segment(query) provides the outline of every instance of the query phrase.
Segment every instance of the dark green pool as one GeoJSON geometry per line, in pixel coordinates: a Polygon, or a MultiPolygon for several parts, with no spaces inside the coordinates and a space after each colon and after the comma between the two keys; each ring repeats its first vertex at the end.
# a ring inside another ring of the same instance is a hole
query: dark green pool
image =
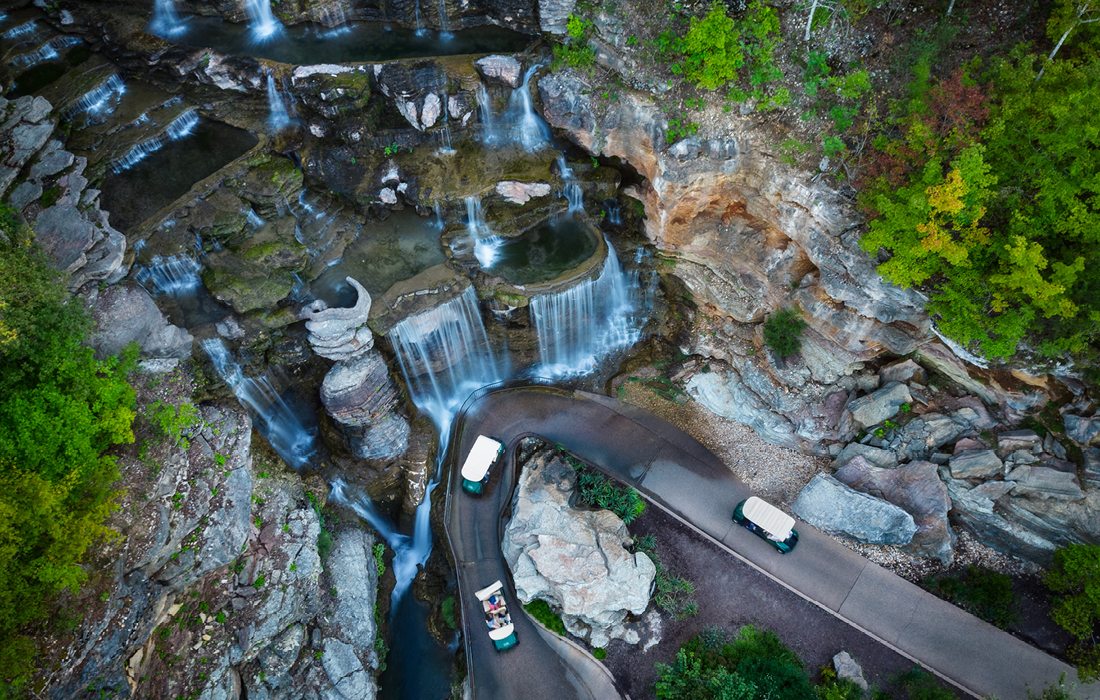
{"type": "Polygon", "coordinates": [[[548,221],[515,238],[505,239],[498,249],[498,257],[490,271],[515,284],[522,285],[549,281],[578,266],[594,254],[597,247],[596,234],[588,223],[575,217],[568,216],[548,221]]]}

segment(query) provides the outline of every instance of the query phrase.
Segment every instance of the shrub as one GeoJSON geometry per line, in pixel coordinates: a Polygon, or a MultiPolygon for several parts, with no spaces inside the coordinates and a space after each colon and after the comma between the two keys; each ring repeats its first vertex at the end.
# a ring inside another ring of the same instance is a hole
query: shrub
{"type": "Polygon", "coordinates": [[[780,358],[784,358],[797,354],[800,350],[800,336],[807,323],[792,309],[782,309],[772,314],[765,322],[763,332],[766,345],[780,358]]]}
{"type": "Polygon", "coordinates": [[[98,360],[84,343],[90,323],[82,305],[70,297],[63,280],[30,243],[30,235],[10,208],[0,206],[0,436],[0,512],[5,514],[0,536],[0,660],[0,693],[17,694],[34,666],[35,646],[23,633],[28,626],[47,618],[51,599],[62,590],[77,591],[87,577],[81,562],[88,547],[111,535],[104,522],[114,506],[118,473],[111,447],[132,441],[135,393],[125,379],[137,356],[131,350],[121,359],[98,360]]]}
{"type": "Polygon", "coordinates": [[[1069,658],[1077,665],[1079,678],[1086,681],[1100,679],[1100,646],[1097,642],[1100,619],[1100,545],[1084,544],[1072,544],[1055,551],[1053,564],[1044,580],[1047,587],[1055,596],[1051,616],[1054,621],[1076,639],[1069,649],[1069,658]]]}
{"type": "Polygon", "coordinates": [[[1004,627],[1012,623],[1016,617],[1015,604],[1011,578],[1006,575],[971,564],[964,572],[955,575],[938,577],[926,580],[925,585],[936,595],[952,602],[987,621],[1000,627],[1004,627]]]}
{"type": "Polygon", "coordinates": [[[735,80],[745,60],[741,42],[741,32],[727,12],[724,3],[714,2],[706,16],[702,19],[692,18],[688,32],[675,46],[684,57],[679,70],[686,79],[707,90],[715,90],[735,80]]]}
{"type": "Polygon", "coordinates": [[[556,70],[564,66],[572,68],[586,70],[594,66],[596,57],[594,49],[587,45],[587,37],[592,27],[592,22],[574,14],[568,17],[565,43],[553,46],[554,60],[552,68],[556,70]]]}
{"type": "Polygon", "coordinates": [[[151,419],[158,432],[169,439],[172,443],[184,450],[188,449],[190,444],[187,433],[200,422],[200,416],[196,407],[190,403],[184,403],[177,407],[158,400],[150,406],[151,419]]]}
{"type": "Polygon", "coordinates": [[[631,524],[645,511],[646,503],[634,488],[621,486],[601,473],[589,468],[572,456],[566,455],[566,459],[577,473],[578,496],[582,503],[591,507],[603,508],[612,511],[627,525],[631,524]]]}
{"type": "Polygon", "coordinates": [[[333,546],[333,539],[331,533],[326,529],[322,527],[318,535],[317,542],[318,553],[321,559],[323,560],[327,558],[333,546]]]}
{"type": "Polygon", "coordinates": [[[456,601],[454,596],[448,596],[441,601],[440,608],[440,613],[444,623],[450,629],[457,629],[457,622],[455,608],[456,601]]]}
{"type": "Polygon", "coordinates": [[[560,615],[545,601],[540,599],[536,599],[523,606],[525,611],[533,618],[550,630],[560,636],[566,636],[566,629],[560,615]]]}
{"type": "Polygon", "coordinates": [[[606,659],[607,653],[606,649],[601,647],[597,647],[592,649],[592,655],[598,660],[602,660],[606,659]]]}
{"type": "Polygon", "coordinates": [[[680,620],[696,615],[698,611],[698,605],[694,598],[695,586],[690,580],[676,576],[666,569],[656,551],[656,539],[650,534],[635,539],[635,551],[646,554],[655,565],[654,593],[654,603],[662,610],[680,620]]]}
{"type": "Polygon", "coordinates": [[[915,667],[900,677],[899,681],[904,693],[904,697],[908,700],[956,700],[956,694],[942,687],[930,673],[919,667],[915,667]]]}
{"type": "Polygon", "coordinates": [[[380,542],[373,545],[372,552],[374,558],[378,577],[382,577],[385,573],[386,569],[385,556],[385,544],[380,542]]]}

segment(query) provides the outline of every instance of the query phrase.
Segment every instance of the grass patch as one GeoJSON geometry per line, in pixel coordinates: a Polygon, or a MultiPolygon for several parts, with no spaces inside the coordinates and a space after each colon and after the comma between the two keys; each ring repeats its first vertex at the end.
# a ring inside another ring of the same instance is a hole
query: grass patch
{"type": "Polygon", "coordinates": [[[1009,576],[971,564],[965,571],[949,575],[928,578],[923,583],[932,593],[953,603],[990,623],[1003,628],[1015,621],[1016,617],[1015,600],[1012,588],[1012,582],[1009,576]]]}
{"type": "Polygon", "coordinates": [[[606,659],[607,654],[607,650],[601,647],[597,647],[592,649],[592,655],[598,660],[602,660],[606,659]]]}
{"type": "Polygon", "coordinates": [[[440,606],[440,614],[446,626],[452,630],[457,629],[457,623],[455,611],[455,607],[456,601],[454,596],[450,595],[442,600],[440,606]]]}
{"type": "Polygon", "coordinates": [[[656,567],[654,601],[657,607],[681,621],[698,613],[698,605],[694,598],[695,587],[692,581],[675,575],[664,566],[656,551],[656,538],[650,534],[635,539],[635,551],[646,554],[656,567]]]}
{"type": "Polygon", "coordinates": [[[552,609],[550,605],[545,600],[537,599],[523,606],[525,611],[533,618],[544,626],[560,636],[566,636],[566,629],[560,615],[552,609]]]}

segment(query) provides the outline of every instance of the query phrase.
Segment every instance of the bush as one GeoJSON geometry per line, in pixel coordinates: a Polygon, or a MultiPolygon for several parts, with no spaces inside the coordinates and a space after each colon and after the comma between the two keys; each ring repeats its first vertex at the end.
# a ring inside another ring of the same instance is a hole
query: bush
{"type": "Polygon", "coordinates": [[[771,315],[765,322],[763,332],[766,345],[780,358],[784,358],[797,354],[800,350],[800,336],[807,323],[792,309],[783,309],[771,315]]]}
{"type": "Polygon", "coordinates": [[[63,280],[29,242],[29,233],[10,209],[0,206],[0,379],[0,513],[4,513],[0,536],[0,680],[0,694],[17,694],[34,667],[34,644],[23,632],[28,626],[47,618],[51,599],[62,590],[77,591],[87,577],[81,563],[87,548],[112,534],[104,523],[117,498],[113,485],[119,476],[114,457],[108,454],[114,445],[132,442],[135,394],[125,378],[137,357],[131,350],[123,359],[97,360],[84,342],[90,323],[82,305],[70,297],[63,280]]]}
{"type": "Polygon", "coordinates": [[[681,620],[696,615],[698,611],[698,605],[694,599],[695,587],[691,581],[674,575],[666,569],[656,551],[656,540],[651,534],[635,539],[635,551],[646,554],[654,564],[656,570],[654,582],[654,603],[662,610],[681,620]]]}
{"type": "Polygon", "coordinates": [[[942,687],[930,673],[919,667],[915,667],[908,672],[902,675],[899,681],[904,693],[904,697],[908,700],[956,700],[956,694],[942,687]]]}
{"type": "Polygon", "coordinates": [[[553,52],[555,57],[552,68],[556,70],[564,66],[572,68],[586,70],[595,65],[596,55],[594,49],[587,45],[587,37],[592,27],[592,22],[572,13],[568,18],[565,43],[553,46],[553,52]]]}
{"type": "Polygon", "coordinates": [[[744,65],[745,59],[741,43],[741,32],[732,18],[727,15],[725,4],[716,1],[703,19],[692,18],[688,32],[675,46],[684,57],[679,70],[686,79],[707,90],[715,90],[737,79],[739,69],[744,65]]]}
{"type": "Polygon", "coordinates": [[[952,602],[975,615],[993,624],[1003,628],[1016,620],[1015,602],[1011,578],[1006,575],[971,564],[963,573],[932,578],[925,581],[926,587],[938,596],[952,602]]]}
{"type": "Polygon", "coordinates": [[[607,653],[606,649],[601,647],[597,647],[592,649],[592,655],[598,660],[602,660],[606,659],[607,653]]]}
{"type": "Polygon", "coordinates": [[[177,407],[158,400],[149,407],[153,424],[161,435],[168,438],[172,443],[184,450],[188,449],[190,444],[187,435],[193,427],[201,422],[200,416],[196,407],[190,403],[184,403],[177,407]]]}
{"type": "Polygon", "coordinates": [[[565,455],[567,462],[573,467],[577,474],[578,495],[582,503],[591,507],[602,508],[612,511],[628,526],[645,512],[646,503],[639,493],[631,487],[622,486],[600,473],[589,468],[572,456],[565,455]]]}
{"type": "Polygon", "coordinates": [[[560,636],[566,636],[566,629],[560,615],[552,609],[550,605],[545,600],[537,599],[523,606],[525,611],[533,618],[547,628],[560,636]]]}
{"type": "Polygon", "coordinates": [[[457,622],[455,609],[456,601],[454,596],[448,596],[441,601],[440,608],[440,613],[445,625],[452,630],[457,629],[457,622]]]}
{"type": "Polygon", "coordinates": [[[1044,582],[1054,596],[1054,605],[1051,613],[1052,619],[1075,639],[1069,650],[1069,657],[1077,666],[1079,677],[1086,682],[1100,678],[1100,647],[1097,643],[1100,620],[1100,545],[1084,544],[1071,544],[1056,551],[1051,569],[1047,572],[1044,582]]]}

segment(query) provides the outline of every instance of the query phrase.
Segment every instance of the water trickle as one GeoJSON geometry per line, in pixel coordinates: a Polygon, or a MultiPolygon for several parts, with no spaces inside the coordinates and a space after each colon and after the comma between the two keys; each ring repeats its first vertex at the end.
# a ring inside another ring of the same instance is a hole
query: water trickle
{"type": "Polygon", "coordinates": [[[415,22],[415,36],[423,36],[426,34],[426,30],[423,26],[421,7],[421,0],[415,0],[414,6],[415,22]]]}
{"type": "Polygon", "coordinates": [[[64,120],[70,121],[77,116],[84,114],[89,122],[96,121],[113,114],[126,90],[126,86],[118,74],[112,74],[100,84],[86,93],[76,102],[67,108],[62,116],[64,120]]]}
{"type": "Polygon", "coordinates": [[[184,33],[187,28],[186,22],[177,14],[175,7],[175,0],[154,0],[154,7],[153,16],[149,26],[154,34],[164,37],[174,36],[184,33]]]}
{"type": "Polygon", "coordinates": [[[163,133],[139,143],[122,157],[115,161],[112,165],[113,172],[117,174],[129,169],[153,153],[164,147],[167,143],[185,138],[193,133],[199,122],[199,116],[195,109],[188,109],[168,124],[163,133]]]}
{"type": "Polygon", "coordinates": [[[440,38],[444,40],[448,40],[453,38],[453,34],[450,29],[446,0],[438,0],[440,31],[440,38]]]}
{"type": "Polygon", "coordinates": [[[340,0],[336,0],[321,8],[319,12],[319,22],[328,29],[320,33],[321,37],[326,39],[335,37],[342,34],[350,32],[351,28],[347,24],[347,13],[344,3],[340,0]]]}
{"type": "Polygon", "coordinates": [[[562,291],[533,297],[529,304],[539,343],[541,365],[537,373],[541,376],[555,378],[581,375],[594,371],[603,359],[634,344],[641,336],[648,308],[645,289],[636,274],[626,275],[608,241],[608,254],[599,276],[562,291]]]}
{"type": "Polygon", "coordinates": [[[433,220],[433,225],[437,230],[442,231],[445,227],[445,222],[442,209],[442,204],[438,201],[436,201],[433,206],[434,217],[433,220]]]}
{"type": "Polygon", "coordinates": [[[509,101],[508,111],[511,118],[508,122],[516,124],[517,136],[517,142],[529,151],[535,151],[549,144],[550,136],[549,127],[534,110],[530,89],[530,79],[542,65],[536,64],[528,68],[524,75],[522,85],[513,91],[509,101]]]}
{"type": "Polygon", "coordinates": [[[273,73],[267,73],[267,94],[269,106],[269,113],[268,122],[269,126],[273,132],[278,132],[287,128],[291,123],[291,118],[284,99],[276,84],[273,73]]]}
{"type": "Polygon", "coordinates": [[[452,144],[451,134],[449,126],[448,94],[444,90],[441,96],[443,125],[440,134],[441,145],[438,152],[442,155],[455,155],[455,150],[452,144]]]}
{"type": "Polygon", "coordinates": [[[275,388],[266,376],[255,378],[245,376],[240,366],[232,357],[228,349],[220,338],[202,340],[201,347],[209,356],[217,373],[231,389],[240,402],[251,411],[261,432],[280,456],[295,469],[300,469],[307,464],[315,452],[316,427],[307,427],[301,418],[275,388]]]}
{"type": "Polygon", "coordinates": [[[621,226],[623,223],[621,206],[618,200],[613,199],[605,200],[604,211],[607,223],[614,226],[621,226]]]}
{"type": "Polygon", "coordinates": [[[499,258],[499,253],[503,240],[492,232],[485,219],[481,201],[477,196],[467,196],[465,200],[467,219],[467,230],[474,254],[482,269],[490,269],[499,258]]]}
{"type": "Polygon", "coordinates": [[[476,94],[479,113],[479,118],[482,130],[482,137],[483,143],[488,146],[498,145],[501,140],[501,135],[498,130],[496,119],[492,107],[491,98],[484,84],[479,83],[476,94]]]}
{"type": "Polygon", "coordinates": [[[52,38],[32,51],[16,55],[9,61],[10,65],[17,68],[29,68],[48,61],[57,60],[60,56],[60,52],[82,42],[78,37],[63,35],[52,38]]]}
{"type": "Polygon", "coordinates": [[[264,219],[250,207],[248,207],[245,212],[248,223],[255,229],[259,229],[266,223],[264,219]]]}
{"type": "Polygon", "coordinates": [[[175,255],[167,257],[156,256],[151,260],[149,265],[140,267],[137,271],[135,277],[138,282],[155,293],[173,296],[181,296],[193,293],[198,289],[201,283],[199,276],[201,265],[191,257],[180,255],[175,255]]]}
{"type": "Polygon", "coordinates": [[[250,20],[250,31],[253,42],[263,43],[282,33],[284,25],[274,16],[271,6],[271,0],[243,0],[245,10],[250,20]]]}
{"type": "Polygon", "coordinates": [[[583,197],[583,189],[579,183],[575,178],[573,170],[566,161],[564,155],[558,155],[557,162],[560,175],[564,181],[563,190],[563,195],[568,203],[568,213],[571,214],[582,212],[584,208],[583,197]]]}
{"type": "Polygon", "coordinates": [[[21,24],[15,26],[3,33],[2,38],[9,40],[20,39],[28,37],[34,34],[38,31],[38,27],[37,20],[32,19],[21,24]]]}

